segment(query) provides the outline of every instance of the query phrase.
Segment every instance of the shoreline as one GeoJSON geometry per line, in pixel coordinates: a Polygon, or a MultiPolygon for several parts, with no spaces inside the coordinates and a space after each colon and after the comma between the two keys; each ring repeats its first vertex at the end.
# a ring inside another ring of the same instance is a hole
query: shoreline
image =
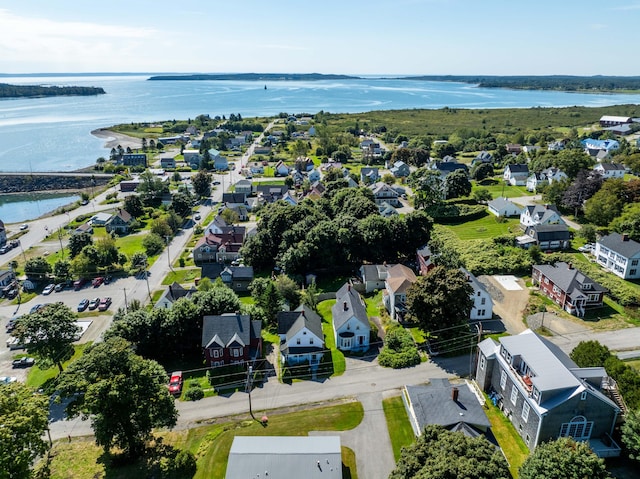
{"type": "Polygon", "coordinates": [[[128,147],[134,149],[138,149],[142,148],[142,140],[138,138],[133,137],[117,132],[112,131],[108,128],[99,128],[89,132],[94,136],[105,141],[103,147],[107,149],[115,148],[119,145],[126,149],[128,147]]]}

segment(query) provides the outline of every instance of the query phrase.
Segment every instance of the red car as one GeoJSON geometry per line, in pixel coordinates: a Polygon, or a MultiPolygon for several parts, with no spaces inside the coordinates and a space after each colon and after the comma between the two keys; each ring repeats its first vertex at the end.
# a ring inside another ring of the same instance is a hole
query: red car
{"type": "Polygon", "coordinates": [[[95,288],[100,286],[104,281],[104,278],[102,277],[96,277],[92,282],[92,286],[95,288]]]}
{"type": "Polygon", "coordinates": [[[183,384],[182,371],[177,371],[172,373],[171,372],[171,376],[168,387],[170,394],[175,395],[180,395],[182,390],[183,384]]]}
{"type": "Polygon", "coordinates": [[[99,303],[98,308],[99,311],[106,311],[110,306],[112,302],[112,301],[111,297],[106,297],[101,299],[99,303]]]}

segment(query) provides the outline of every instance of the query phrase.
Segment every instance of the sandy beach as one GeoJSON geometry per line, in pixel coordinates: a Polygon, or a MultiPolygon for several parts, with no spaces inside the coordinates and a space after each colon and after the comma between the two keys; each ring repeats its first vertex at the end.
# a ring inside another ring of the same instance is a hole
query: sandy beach
{"type": "Polygon", "coordinates": [[[142,147],[141,139],[129,136],[106,129],[101,128],[91,131],[91,134],[98,138],[106,140],[104,147],[109,149],[117,147],[119,145],[126,149],[128,147],[134,149],[138,149],[142,147]]]}

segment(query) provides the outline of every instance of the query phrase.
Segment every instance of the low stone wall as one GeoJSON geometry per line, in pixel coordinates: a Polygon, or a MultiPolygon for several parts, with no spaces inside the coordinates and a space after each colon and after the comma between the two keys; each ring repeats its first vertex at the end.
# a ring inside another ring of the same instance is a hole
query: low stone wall
{"type": "Polygon", "coordinates": [[[102,176],[98,176],[94,178],[90,176],[75,176],[69,173],[69,176],[39,175],[35,174],[15,175],[0,175],[0,192],[5,193],[16,193],[37,192],[61,190],[81,190],[104,185],[109,182],[110,177],[102,176]]]}

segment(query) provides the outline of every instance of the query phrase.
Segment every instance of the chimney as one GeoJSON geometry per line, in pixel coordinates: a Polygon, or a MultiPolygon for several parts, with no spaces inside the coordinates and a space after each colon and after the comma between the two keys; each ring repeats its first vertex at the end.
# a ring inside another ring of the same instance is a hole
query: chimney
{"type": "Polygon", "coordinates": [[[544,206],[545,210],[548,210],[549,208],[549,204],[545,204],[544,206]]]}
{"type": "Polygon", "coordinates": [[[622,241],[629,241],[629,235],[627,233],[623,233],[621,236],[622,241]]]}
{"type": "Polygon", "coordinates": [[[350,292],[351,290],[351,284],[350,283],[347,285],[348,287],[347,291],[350,292]]]}
{"type": "Polygon", "coordinates": [[[344,301],[343,304],[343,310],[346,311],[348,310],[348,306],[346,301],[344,301]]]}
{"type": "Polygon", "coordinates": [[[573,269],[573,265],[570,261],[568,264],[568,269],[572,270],[573,269]]]}
{"type": "Polygon", "coordinates": [[[459,391],[457,387],[453,387],[451,390],[451,395],[452,401],[456,402],[458,401],[458,397],[459,391]]]}

